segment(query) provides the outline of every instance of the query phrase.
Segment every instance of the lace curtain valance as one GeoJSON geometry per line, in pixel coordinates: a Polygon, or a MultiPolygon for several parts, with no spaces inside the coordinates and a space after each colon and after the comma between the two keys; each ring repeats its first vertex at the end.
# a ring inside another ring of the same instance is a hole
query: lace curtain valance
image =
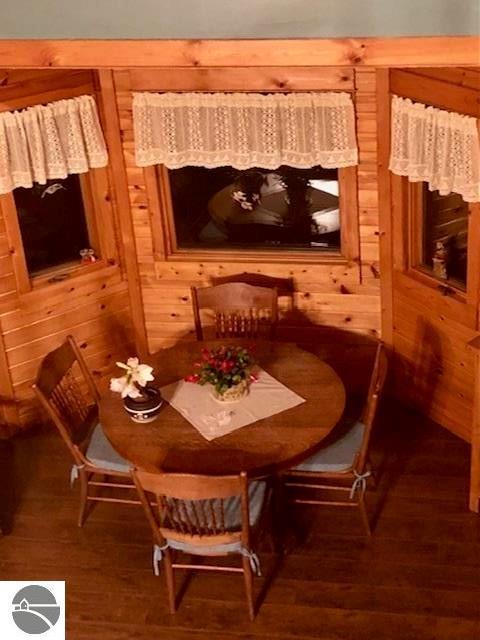
{"type": "Polygon", "coordinates": [[[212,168],[229,165],[239,169],[258,167],[274,169],[283,164],[305,169],[319,164],[326,168],[346,167],[358,164],[353,101],[348,93],[257,94],[247,93],[214,94],[196,93],[134,93],[133,107],[136,161],[139,166],[163,164],[172,169],[192,165],[212,168]]]}
{"type": "Polygon", "coordinates": [[[36,106],[20,111],[0,113],[0,194],[7,193],[17,187],[32,187],[34,182],[45,184],[48,179],[65,178],[68,174],[88,172],[89,168],[102,167],[108,163],[108,156],[98,116],[95,100],[89,95],[36,106]]]}
{"type": "Polygon", "coordinates": [[[466,202],[480,202],[480,149],[477,122],[475,118],[426,106],[401,97],[394,96],[392,100],[391,152],[389,169],[395,174],[408,177],[411,182],[424,181],[428,183],[430,190],[438,190],[442,196],[453,192],[460,194],[466,202]]]}

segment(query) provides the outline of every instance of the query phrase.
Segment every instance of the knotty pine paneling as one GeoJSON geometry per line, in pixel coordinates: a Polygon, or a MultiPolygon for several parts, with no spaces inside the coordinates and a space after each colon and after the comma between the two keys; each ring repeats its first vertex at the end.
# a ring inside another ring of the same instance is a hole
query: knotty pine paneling
{"type": "MultiPolygon", "coordinates": [[[[376,177],[377,170],[375,73],[373,69],[357,69],[345,80],[339,68],[338,72],[329,70],[330,78],[339,78],[342,83],[350,82],[355,95],[360,163],[358,170],[359,231],[360,239],[360,264],[329,264],[315,263],[281,263],[274,257],[257,262],[227,260],[191,261],[162,260],[155,256],[153,250],[151,220],[143,170],[135,166],[134,157],[130,72],[126,70],[115,72],[116,92],[131,208],[141,283],[149,350],[152,352],[181,340],[193,338],[193,319],[189,290],[191,285],[204,286],[210,284],[212,278],[247,272],[254,272],[272,276],[293,278],[296,291],[294,313],[288,306],[288,301],[280,299],[280,314],[283,336],[292,339],[305,335],[305,327],[311,329],[318,326],[337,328],[344,341],[351,335],[380,336],[380,305],[378,251],[378,199],[376,177]]],[[[144,69],[140,72],[135,71],[135,83],[141,82],[150,90],[155,90],[154,77],[162,78],[160,71],[144,69]]],[[[201,84],[203,90],[213,90],[207,81],[212,77],[218,83],[218,74],[202,73],[201,84]]],[[[273,79],[280,75],[289,87],[288,71],[273,69],[272,74],[273,79]]],[[[168,82],[174,82],[170,70],[166,70],[168,82]]],[[[248,70],[241,76],[247,83],[248,70]]],[[[309,71],[304,75],[308,79],[314,75],[309,71]]],[[[196,70],[189,70],[188,74],[195,76],[196,70]]],[[[263,68],[262,73],[267,78],[268,72],[263,68]]],[[[258,91],[258,81],[253,87],[258,91]]]]}
{"type": "MultiPolygon", "coordinates": [[[[394,380],[393,391],[402,400],[407,401],[463,439],[470,441],[471,437],[474,384],[474,354],[466,344],[477,335],[478,325],[472,328],[462,325],[460,315],[442,313],[449,300],[438,302],[440,294],[433,289],[425,288],[421,294],[415,284],[415,293],[408,287],[408,277],[393,270],[393,316],[394,380]]],[[[461,111],[463,106],[468,112],[476,102],[478,111],[480,69],[450,68],[423,69],[409,70],[392,70],[390,92],[403,89],[403,95],[416,100],[430,101],[440,107],[461,111]]],[[[390,211],[384,211],[385,215],[392,215],[390,211]]]]}
{"type": "MultiPolygon", "coordinates": [[[[98,268],[95,264],[91,270],[62,282],[46,285],[19,296],[12,261],[12,254],[17,248],[10,245],[4,222],[0,215],[0,408],[3,412],[3,422],[9,426],[0,426],[0,438],[36,421],[41,417],[31,389],[41,360],[51,350],[59,346],[68,334],[73,334],[81,346],[88,362],[99,382],[116,368],[115,361],[133,354],[130,306],[127,285],[120,264],[98,268]]],[[[9,110],[94,91],[96,85],[94,73],[88,70],[0,70],[0,110],[9,110]]],[[[112,237],[117,237],[112,228],[112,237]]]]}

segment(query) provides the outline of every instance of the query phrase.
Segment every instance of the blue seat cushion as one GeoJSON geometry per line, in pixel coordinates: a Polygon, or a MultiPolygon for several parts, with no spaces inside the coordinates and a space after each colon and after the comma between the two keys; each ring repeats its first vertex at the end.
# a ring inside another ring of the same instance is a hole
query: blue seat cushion
{"type": "MultiPolygon", "coordinates": [[[[225,553],[237,553],[241,551],[242,547],[242,542],[237,542],[219,545],[194,545],[172,539],[167,539],[169,547],[193,554],[202,555],[215,555],[225,553]]],[[[249,484],[249,519],[251,528],[255,528],[260,519],[265,500],[267,486],[265,481],[254,481],[249,484]]],[[[224,517],[225,529],[228,531],[240,531],[242,526],[241,515],[241,501],[239,496],[235,496],[224,500],[224,517]]],[[[215,519],[218,524],[219,520],[221,499],[214,501],[212,506],[215,514],[215,519]]],[[[186,510],[192,515],[192,519],[195,521],[192,503],[201,501],[184,501],[186,510]]],[[[207,520],[211,521],[210,510],[205,510],[207,516],[207,520]]]]}
{"type": "Polygon", "coordinates": [[[295,467],[294,471],[317,472],[341,472],[348,471],[352,466],[354,462],[355,456],[360,450],[365,432],[365,426],[362,422],[358,421],[343,435],[336,440],[313,455],[295,467]]]}
{"type": "Polygon", "coordinates": [[[131,466],[125,459],[120,456],[107,439],[100,424],[97,424],[93,432],[86,454],[86,458],[94,465],[108,470],[124,472],[129,472],[131,466]]]}

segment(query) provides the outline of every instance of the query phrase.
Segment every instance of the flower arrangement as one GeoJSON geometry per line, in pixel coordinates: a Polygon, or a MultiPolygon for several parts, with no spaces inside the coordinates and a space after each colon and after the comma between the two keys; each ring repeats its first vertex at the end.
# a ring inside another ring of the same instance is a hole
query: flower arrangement
{"type": "Polygon", "coordinates": [[[115,392],[120,393],[122,398],[129,397],[133,399],[145,398],[145,393],[144,389],[147,383],[154,380],[154,376],[152,375],[153,369],[150,365],[140,364],[138,358],[133,357],[128,359],[126,364],[121,362],[116,362],[117,366],[126,371],[125,376],[110,379],[110,389],[115,392]]]}
{"type": "Polygon", "coordinates": [[[238,190],[232,192],[232,199],[239,204],[241,208],[246,210],[251,211],[255,208],[260,200],[260,194],[258,193],[246,194],[248,193],[238,190]]]}
{"type": "Polygon", "coordinates": [[[236,178],[231,196],[234,202],[236,202],[244,211],[253,211],[257,206],[261,199],[261,188],[265,180],[264,176],[260,171],[252,170],[248,170],[246,171],[242,171],[236,178]]]}
{"type": "Polygon", "coordinates": [[[224,396],[231,388],[241,385],[246,388],[249,382],[256,380],[256,375],[251,371],[255,362],[251,350],[245,347],[237,346],[230,347],[222,346],[211,350],[206,348],[202,349],[202,361],[194,364],[199,372],[185,376],[185,381],[203,385],[208,383],[213,385],[217,397],[224,396]]]}

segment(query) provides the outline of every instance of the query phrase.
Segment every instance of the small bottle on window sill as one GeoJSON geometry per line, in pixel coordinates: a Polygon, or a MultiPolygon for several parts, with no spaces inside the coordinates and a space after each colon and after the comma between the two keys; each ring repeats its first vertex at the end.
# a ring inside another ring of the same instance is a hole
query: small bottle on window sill
{"type": "Polygon", "coordinates": [[[93,263],[97,261],[94,250],[91,248],[86,248],[79,251],[81,258],[81,264],[86,264],[93,263]]]}

